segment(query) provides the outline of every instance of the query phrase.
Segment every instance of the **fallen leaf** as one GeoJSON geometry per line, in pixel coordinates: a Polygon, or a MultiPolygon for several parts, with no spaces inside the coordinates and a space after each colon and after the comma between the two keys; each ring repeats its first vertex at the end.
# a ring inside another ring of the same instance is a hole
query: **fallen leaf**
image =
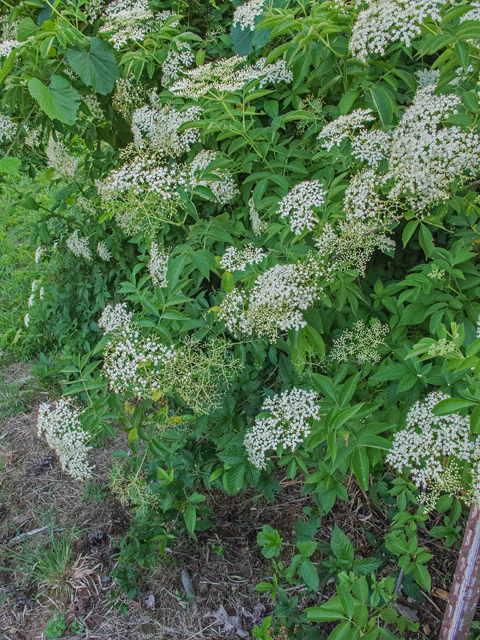
{"type": "Polygon", "coordinates": [[[216,619],[215,626],[223,626],[224,634],[233,631],[240,637],[248,637],[249,635],[243,628],[241,620],[239,616],[230,616],[226,611],[222,605],[220,605],[217,611],[205,614],[203,617],[212,617],[216,619]]]}
{"type": "Polygon", "coordinates": [[[434,588],[431,593],[431,595],[432,595],[443,600],[447,601],[449,597],[449,592],[443,589],[439,588],[434,588]]]}

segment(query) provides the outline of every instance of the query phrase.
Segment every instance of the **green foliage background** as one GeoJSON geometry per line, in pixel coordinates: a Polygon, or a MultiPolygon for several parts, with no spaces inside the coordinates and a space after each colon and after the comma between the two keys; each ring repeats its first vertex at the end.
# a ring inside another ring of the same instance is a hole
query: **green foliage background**
{"type": "MultiPolygon", "coordinates": [[[[418,70],[439,69],[438,91],[460,96],[461,109],[442,124],[478,133],[479,21],[459,21],[470,6],[463,2],[445,3],[440,22],[427,21],[409,47],[394,41],[383,56],[371,55],[365,65],[351,56],[347,46],[358,8],[297,0],[267,0],[253,31],[232,27],[233,3],[150,1],[153,12],[171,9],[175,17],[153,27],[146,40],[115,50],[100,30],[104,18],[88,19],[89,2],[22,0],[12,9],[9,20],[20,19],[19,46],[2,63],[0,74],[2,112],[15,120],[20,132],[12,144],[3,144],[2,179],[1,279],[0,346],[24,356],[42,352],[37,374],[56,381],[58,390],[86,408],[84,426],[96,438],[114,437],[118,428],[128,432],[131,451],[118,451],[117,485],[128,486],[127,498],[137,510],[134,526],[123,542],[116,583],[132,597],[138,592],[142,568],[154,565],[156,553],[184,531],[191,535],[212,525],[204,493],[214,487],[232,495],[253,488],[271,502],[281,490],[276,471],[284,466],[288,478],[301,477],[314,505],[298,528],[290,565],[277,560],[282,543],[278,533],[266,525],[257,540],[274,567],[274,582],[258,585],[276,600],[275,615],[255,631],[257,638],[268,638],[268,626],[286,626],[292,638],[322,637],[313,622],[340,621],[329,638],[390,638],[416,626],[391,608],[400,570],[406,594],[418,599],[430,588],[429,553],[418,545],[417,530],[427,522],[417,488],[405,477],[397,477],[383,464],[394,432],[403,426],[409,406],[436,388],[460,400],[444,406],[444,412],[472,409],[472,436],[480,433],[477,324],[480,313],[477,227],[480,211],[475,187],[454,179],[448,201],[434,203],[421,218],[404,202],[398,204],[390,226],[396,250],[373,255],[363,276],[351,266],[337,272],[318,301],[305,312],[306,327],[282,332],[276,341],[232,337],[215,315],[224,295],[235,288],[250,291],[258,274],[276,264],[303,263],[324,223],[335,223],[343,217],[343,197],[351,178],[360,168],[348,140],[328,151],[317,144],[317,136],[327,122],[361,108],[370,108],[385,132],[397,124],[415,94],[418,70]],[[179,220],[166,220],[159,211],[157,229],[128,236],[98,197],[96,183],[123,164],[122,151],[132,140],[129,121],[114,107],[112,96],[117,78],[131,78],[146,91],[156,88],[161,102],[182,110],[194,102],[172,94],[162,83],[162,64],[176,44],[174,37],[191,44],[198,65],[237,55],[271,63],[283,59],[294,81],[260,88],[256,79],[235,92],[211,92],[199,99],[203,112],[197,124],[202,138],[181,160],[186,167],[202,147],[219,152],[219,166],[232,172],[239,194],[221,210],[208,187],[180,193],[179,220]],[[198,339],[227,338],[227,353],[241,364],[232,375],[220,406],[202,413],[191,411],[180,393],[138,400],[132,391],[122,396],[110,392],[100,366],[105,340],[97,322],[106,304],[126,301],[144,330],[174,345],[189,336],[198,339]],[[312,426],[312,434],[294,451],[276,451],[263,471],[249,463],[243,441],[266,396],[292,388],[313,389],[319,394],[322,418],[312,426]],[[388,505],[391,527],[382,540],[372,538],[373,557],[360,559],[346,536],[337,528],[324,548],[314,538],[323,516],[348,496],[343,482],[351,472],[376,505],[388,505]],[[279,200],[303,180],[320,180],[328,192],[316,231],[296,236],[276,213],[279,200]],[[361,318],[369,328],[378,320],[390,328],[384,344],[378,347],[379,361],[334,363],[329,356],[335,340],[361,318]],[[228,246],[242,247],[252,242],[270,253],[261,267],[229,273],[218,262],[228,246]],[[53,132],[80,161],[74,180],[62,179],[45,161],[45,148],[53,132]],[[286,586],[306,584],[311,596],[333,575],[339,593],[326,604],[301,613],[286,586]],[[153,239],[169,251],[168,287],[156,289],[148,277],[149,250],[153,239]],[[66,240],[76,228],[92,249],[105,241],[113,258],[85,260],[67,249],[66,240]],[[30,310],[28,328],[22,325],[32,279],[45,289],[30,310]],[[267,226],[260,238],[254,235],[249,217],[250,198],[267,226]],[[453,346],[446,356],[429,357],[427,348],[443,339],[453,346]],[[23,145],[26,130],[40,128],[40,145],[32,150],[23,145]],[[94,91],[101,110],[93,115],[85,98],[94,91]],[[397,568],[378,581],[375,572],[384,571],[392,558],[397,568]],[[38,264],[32,259],[37,245],[46,250],[38,264]],[[312,554],[322,554],[322,562],[311,562],[312,554]],[[443,269],[441,279],[430,275],[443,269]]],[[[457,498],[441,496],[437,509],[446,513],[444,524],[430,533],[458,545],[460,508],[457,498]]]]}

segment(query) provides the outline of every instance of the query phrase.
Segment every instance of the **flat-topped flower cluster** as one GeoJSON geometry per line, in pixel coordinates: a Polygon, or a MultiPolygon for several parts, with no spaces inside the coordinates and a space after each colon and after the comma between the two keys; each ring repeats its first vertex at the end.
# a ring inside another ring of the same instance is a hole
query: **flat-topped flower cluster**
{"type": "Polygon", "coordinates": [[[458,413],[436,417],[432,409],[441,401],[451,397],[437,390],[431,393],[422,401],[417,401],[411,408],[407,416],[405,428],[395,434],[391,450],[385,461],[400,472],[408,468],[415,484],[424,490],[431,489],[433,494],[425,504],[428,509],[433,508],[436,499],[441,491],[457,494],[460,482],[459,467],[467,465],[472,482],[471,499],[480,502],[480,479],[478,475],[480,455],[480,438],[472,439],[470,432],[470,416],[463,417],[458,413]]]}
{"type": "Polygon", "coordinates": [[[245,437],[244,442],[250,462],[257,468],[262,469],[266,468],[268,459],[265,454],[271,450],[276,451],[279,446],[285,451],[289,447],[292,451],[311,433],[311,420],[320,420],[319,409],[316,403],[317,397],[316,392],[294,388],[270,397],[266,398],[261,408],[261,413],[254,422],[252,429],[245,437]]]}
{"type": "Polygon", "coordinates": [[[52,406],[47,403],[41,404],[38,411],[37,426],[38,436],[44,436],[48,444],[58,455],[62,469],[78,480],[83,480],[91,476],[91,468],[86,460],[88,453],[92,447],[87,445],[90,438],[89,434],[83,429],[79,418],[84,413],[76,408],[69,399],[62,398],[52,406]]]}

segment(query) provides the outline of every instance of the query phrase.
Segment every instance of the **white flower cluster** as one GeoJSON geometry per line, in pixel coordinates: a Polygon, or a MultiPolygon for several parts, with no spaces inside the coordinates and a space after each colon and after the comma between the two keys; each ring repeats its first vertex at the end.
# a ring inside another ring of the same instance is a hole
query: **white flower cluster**
{"type": "Polygon", "coordinates": [[[348,329],[342,332],[341,337],[334,341],[332,350],[330,354],[330,358],[338,362],[346,362],[351,359],[358,364],[362,364],[366,362],[377,362],[381,359],[377,352],[377,347],[382,344],[386,345],[383,339],[389,332],[389,325],[382,325],[378,320],[372,327],[366,327],[363,320],[359,320],[354,324],[352,330],[348,329]]]}
{"type": "Polygon", "coordinates": [[[128,78],[118,78],[116,82],[112,98],[112,106],[123,115],[126,120],[130,121],[135,110],[144,105],[147,97],[147,93],[143,86],[137,84],[134,77],[130,77],[128,78]]]}
{"type": "Polygon", "coordinates": [[[169,360],[173,360],[177,357],[174,348],[165,345],[155,338],[143,338],[135,325],[131,325],[121,328],[114,333],[111,340],[107,343],[104,354],[104,364],[103,368],[105,376],[109,379],[109,389],[117,393],[123,393],[128,390],[132,391],[139,397],[150,397],[154,394],[161,392],[164,385],[164,377],[159,370],[169,360]]]}
{"type": "Polygon", "coordinates": [[[319,253],[325,260],[329,259],[334,267],[353,268],[361,275],[365,275],[367,263],[376,249],[386,252],[395,249],[395,243],[392,239],[387,237],[381,227],[375,226],[376,222],[366,222],[358,221],[354,222],[340,221],[335,230],[329,223],[325,224],[319,237],[315,243],[319,253]]]}
{"type": "Polygon", "coordinates": [[[263,14],[263,10],[264,0],[248,0],[250,1],[236,7],[233,17],[233,26],[239,24],[242,31],[246,29],[252,31],[255,29],[255,19],[263,14]]]}
{"type": "Polygon", "coordinates": [[[10,25],[9,25],[7,16],[2,16],[0,19],[1,34],[0,49],[0,57],[8,57],[13,50],[19,47],[21,43],[17,39],[18,25],[19,27],[20,20],[16,20],[10,25]]]}
{"type": "Polygon", "coordinates": [[[169,50],[167,57],[162,64],[162,70],[163,74],[162,79],[162,84],[167,85],[174,81],[179,79],[181,73],[185,72],[185,68],[191,66],[194,60],[194,55],[188,42],[183,41],[178,38],[174,38],[172,41],[173,48],[169,50]]]}
{"type": "Polygon", "coordinates": [[[257,211],[254,203],[253,198],[250,198],[249,203],[249,214],[252,227],[252,232],[253,230],[254,235],[259,236],[264,232],[267,226],[266,222],[261,220],[257,211]]]}
{"type": "Polygon", "coordinates": [[[162,246],[153,241],[150,250],[150,260],[148,265],[148,269],[150,273],[151,280],[155,287],[165,288],[169,283],[166,278],[168,267],[168,261],[169,257],[167,251],[162,246]]]}
{"type": "Polygon", "coordinates": [[[357,109],[347,115],[340,116],[325,126],[318,135],[318,139],[322,141],[322,146],[328,150],[335,146],[339,146],[343,139],[347,137],[352,137],[353,132],[358,129],[365,129],[364,123],[376,120],[370,109],[357,109]]]}
{"type": "Polygon", "coordinates": [[[440,71],[437,69],[424,69],[416,72],[415,74],[417,78],[417,85],[418,89],[422,89],[431,84],[436,85],[439,79],[440,75],[440,71]]]}
{"type": "Polygon", "coordinates": [[[260,412],[271,414],[267,417],[257,418],[254,422],[252,429],[245,437],[244,442],[250,462],[257,468],[262,469],[266,468],[267,459],[266,455],[267,451],[272,450],[276,451],[279,444],[283,450],[289,448],[293,451],[311,432],[311,420],[320,420],[319,408],[316,404],[317,396],[315,392],[295,388],[265,399],[260,412]]]}
{"type": "Polygon", "coordinates": [[[477,0],[473,1],[468,3],[474,7],[474,8],[468,11],[460,17],[460,22],[472,20],[480,21],[480,2],[477,0]]]}
{"type": "Polygon", "coordinates": [[[72,405],[70,400],[61,398],[53,407],[46,403],[41,404],[39,408],[37,423],[38,436],[44,435],[49,446],[54,449],[59,458],[62,468],[73,477],[78,480],[83,480],[91,476],[91,469],[86,460],[88,453],[92,447],[88,446],[89,434],[83,430],[79,417],[83,414],[72,405]]]}
{"type": "Polygon", "coordinates": [[[11,142],[14,138],[17,131],[17,125],[13,122],[9,116],[0,113],[0,143],[5,142],[11,142]]]}
{"type": "Polygon", "coordinates": [[[109,333],[117,330],[118,329],[128,329],[134,312],[128,312],[126,303],[119,303],[114,306],[108,304],[104,309],[98,323],[99,326],[104,329],[104,333],[109,333]]]}
{"type": "Polygon", "coordinates": [[[273,63],[267,65],[265,58],[260,58],[253,67],[251,72],[252,78],[257,76],[260,80],[259,84],[260,89],[269,84],[276,84],[280,82],[291,83],[293,80],[293,72],[289,69],[286,68],[286,61],[282,59],[278,59],[273,63]]]}
{"type": "Polygon", "coordinates": [[[112,255],[111,253],[106,246],[105,242],[104,241],[100,241],[97,245],[97,252],[100,258],[105,261],[109,261],[111,259],[112,255]]]}
{"type": "Polygon", "coordinates": [[[75,256],[79,257],[83,256],[85,259],[90,260],[92,259],[92,254],[90,250],[87,238],[80,238],[78,228],[67,239],[66,244],[69,249],[73,252],[75,256]]]}
{"type": "Polygon", "coordinates": [[[282,218],[289,217],[291,230],[298,236],[306,229],[313,230],[319,221],[312,210],[313,207],[321,207],[325,201],[326,192],[321,184],[318,180],[301,182],[293,187],[287,195],[282,198],[279,205],[278,212],[282,218]]]}
{"type": "Polygon", "coordinates": [[[54,168],[61,176],[66,177],[73,178],[75,174],[78,164],[78,160],[68,154],[64,144],[60,140],[56,141],[51,134],[46,151],[46,153],[48,160],[48,165],[54,168]]]}
{"type": "Polygon", "coordinates": [[[153,107],[144,106],[134,112],[132,120],[132,130],[137,148],[149,147],[159,153],[175,157],[189,151],[192,145],[199,140],[199,128],[189,128],[179,134],[177,129],[186,122],[198,120],[202,112],[201,107],[193,106],[182,112],[176,110],[168,105],[162,106],[156,99],[156,95],[152,94],[153,107]]]}
{"type": "Polygon", "coordinates": [[[110,41],[115,49],[119,50],[129,42],[140,42],[144,40],[147,34],[151,32],[154,28],[161,28],[166,20],[174,14],[170,10],[164,11],[154,16],[150,9],[148,0],[114,0],[114,2],[110,3],[104,13],[106,21],[99,31],[108,35],[110,41]]]}
{"type": "Polygon", "coordinates": [[[437,403],[451,397],[439,391],[430,393],[423,401],[416,402],[411,408],[407,416],[405,428],[395,434],[391,450],[385,460],[401,473],[405,467],[410,469],[416,486],[425,490],[435,484],[435,488],[450,492],[449,477],[444,475],[451,463],[466,462],[472,470],[472,466],[476,467],[472,475],[474,479],[474,499],[478,502],[480,495],[478,489],[478,461],[480,457],[479,439],[472,440],[470,436],[470,416],[463,417],[458,413],[442,416],[434,416],[433,409],[437,403]]]}
{"type": "Polygon", "coordinates": [[[247,264],[253,265],[262,262],[267,255],[264,252],[262,248],[254,248],[252,244],[248,244],[241,250],[231,246],[227,248],[219,263],[221,267],[231,272],[237,271],[245,271],[247,267],[247,264]]]}
{"type": "Polygon", "coordinates": [[[461,99],[455,95],[434,95],[435,86],[431,84],[416,92],[412,105],[405,111],[399,124],[393,131],[391,145],[388,151],[389,169],[384,178],[384,182],[393,181],[394,185],[387,196],[393,201],[403,194],[414,209],[420,210],[435,202],[449,198],[448,186],[457,176],[464,180],[467,174],[473,175],[477,172],[480,159],[480,137],[476,134],[464,132],[457,126],[449,126],[438,130],[439,123],[451,113],[455,113],[461,99]]]}
{"type": "MultiPolygon", "coordinates": [[[[480,137],[476,134],[462,131],[458,126],[439,127],[448,116],[456,112],[461,99],[453,94],[435,95],[435,74],[424,71],[419,78],[421,87],[416,92],[412,105],[405,110],[398,125],[387,132],[375,129],[368,131],[362,128],[358,134],[351,133],[353,155],[377,170],[381,160],[388,160],[388,170],[382,174],[376,174],[374,170],[362,172],[353,178],[345,196],[345,209],[350,219],[374,218],[386,221],[386,214],[400,203],[400,199],[404,198],[407,204],[421,214],[424,209],[432,204],[449,198],[449,186],[456,177],[462,180],[476,173],[480,160],[480,137]],[[388,184],[390,188],[387,195],[388,201],[381,200],[375,189],[383,184],[388,184]]],[[[332,136],[329,141],[339,142],[345,130],[343,120],[337,128],[335,121],[330,124],[332,136]]]]}
{"type": "Polygon", "coordinates": [[[135,233],[141,229],[156,229],[162,219],[158,216],[164,213],[170,216],[179,204],[179,187],[185,188],[188,184],[189,176],[177,166],[167,167],[161,165],[158,157],[151,155],[139,155],[119,169],[111,172],[102,182],[97,184],[98,191],[102,198],[103,205],[110,210],[114,211],[117,222],[128,233],[135,233]]]}
{"type": "Polygon", "coordinates": [[[35,253],[35,263],[37,264],[40,262],[42,254],[46,253],[46,249],[40,246],[38,246],[35,253]]]}
{"type": "Polygon", "coordinates": [[[88,94],[82,97],[83,102],[85,103],[89,110],[93,118],[100,119],[104,119],[104,115],[103,110],[97,97],[93,92],[92,94],[88,94]]]}
{"type": "Polygon", "coordinates": [[[462,67],[458,67],[455,72],[457,77],[454,78],[448,83],[452,86],[458,86],[467,79],[468,74],[471,74],[474,70],[473,66],[469,65],[466,70],[462,67]]]}
{"type": "Polygon", "coordinates": [[[264,59],[259,59],[254,66],[238,66],[245,62],[246,57],[233,56],[227,59],[222,59],[214,63],[210,62],[194,69],[185,71],[185,77],[172,84],[168,89],[173,93],[180,96],[196,99],[214,90],[221,92],[233,92],[241,89],[253,79],[259,79],[261,88],[270,83],[283,82],[291,82],[294,74],[286,68],[285,60],[278,60],[274,63],[266,65],[264,59]]]}
{"type": "Polygon", "coordinates": [[[103,13],[106,3],[102,0],[89,0],[86,4],[86,6],[83,11],[89,22],[92,23],[103,13]]]}
{"type": "Polygon", "coordinates": [[[224,321],[229,331],[234,334],[241,333],[249,335],[255,332],[260,336],[266,335],[272,342],[276,340],[279,330],[296,329],[306,326],[302,311],[311,306],[323,289],[319,284],[321,278],[329,280],[333,267],[310,254],[305,263],[293,264],[277,264],[256,278],[254,285],[248,294],[237,290],[227,293],[221,303],[218,315],[219,319],[224,321]]]}
{"type": "MultiPolygon", "coordinates": [[[[37,281],[32,281],[31,290],[31,294],[28,301],[28,308],[30,308],[34,305],[35,301],[36,295],[35,295],[38,288],[37,283],[37,281]]],[[[42,286],[39,291],[39,296],[40,300],[42,300],[44,296],[44,287],[42,286]]]]}
{"type": "Polygon", "coordinates": [[[353,55],[365,62],[368,55],[374,53],[384,55],[386,49],[390,43],[399,41],[410,47],[411,40],[421,34],[421,26],[426,19],[441,20],[440,8],[449,0],[369,0],[367,8],[360,12],[354,25],[348,46],[353,55]]]}
{"type": "Polygon", "coordinates": [[[189,166],[190,172],[190,185],[192,189],[199,184],[208,187],[213,193],[217,201],[220,205],[224,205],[232,201],[239,192],[235,184],[233,177],[230,172],[224,169],[215,169],[207,172],[218,177],[220,180],[202,179],[202,174],[206,171],[208,166],[217,158],[216,152],[209,150],[201,150],[191,162],[189,166]]]}
{"type": "Polygon", "coordinates": [[[27,146],[31,148],[36,148],[40,145],[42,137],[42,129],[40,126],[32,129],[27,128],[29,127],[24,126],[24,130],[25,134],[24,143],[27,146]]]}

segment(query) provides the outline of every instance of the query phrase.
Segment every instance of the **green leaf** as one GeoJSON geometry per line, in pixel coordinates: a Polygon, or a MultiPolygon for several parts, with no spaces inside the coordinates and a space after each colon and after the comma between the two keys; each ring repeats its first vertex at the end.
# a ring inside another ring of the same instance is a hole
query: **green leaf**
{"type": "Polygon", "coordinates": [[[209,251],[202,249],[197,251],[190,254],[191,259],[195,266],[199,269],[203,276],[209,279],[210,271],[214,271],[216,267],[215,257],[209,251]]]}
{"type": "Polygon", "coordinates": [[[301,577],[309,588],[317,593],[319,586],[319,578],[317,570],[311,561],[307,559],[303,559],[301,563],[300,572],[301,577]]]}
{"type": "Polygon", "coordinates": [[[430,593],[431,587],[431,578],[427,569],[424,565],[416,564],[414,571],[414,575],[415,579],[419,586],[425,589],[430,593]]]}
{"type": "Polygon", "coordinates": [[[354,613],[354,601],[350,593],[350,591],[346,585],[342,583],[338,585],[337,590],[338,594],[344,610],[347,614],[349,618],[352,618],[354,613]]]}
{"type": "Polygon", "coordinates": [[[449,398],[439,402],[433,409],[434,415],[439,416],[449,415],[450,414],[455,413],[476,403],[466,400],[459,398],[449,398]]]}
{"type": "Polygon", "coordinates": [[[421,224],[419,231],[419,242],[427,257],[431,256],[435,248],[433,240],[433,235],[425,224],[421,224]]]}
{"type": "Polygon", "coordinates": [[[413,220],[408,223],[404,229],[402,234],[402,238],[403,246],[405,247],[408,243],[419,224],[419,220],[413,220]]]}
{"type": "Polygon", "coordinates": [[[356,637],[358,637],[358,630],[354,630],[357,632],[352,633],[352,627],[350,621],[346,621],[341,623],[332,631],[328,637],[328,640],[356,640],[356,637]]]}
{"type": "Polygon", "coordinates": [[[343,531],[336,525],[335,526],[332,533],[331,540],[330,544],[333,552],[338,559],[347,561],[352,562],[354,558],[354,549],[353,545],[349,539],[343,531]]]}
{"type": "Polygon", "coordinates": [[[15,176],[19,176],[19,168],[21,164],[21,160],[19,158],[5,157],[0,159],[0,173],[15,176]]]}
{"type": "Polygon", "coordinates": [[[474,434],[480,434],[480,404],[477,404],[473,410],[470,417],[470,425],[471,433],[474,434]]]}
{"type": "Polygon", "coordinates": [[[113,50],[107,48],[105,42],[101,39],[93,36],[90,40],[90,51],[83,48],[68,48],[66,54],[67,60],[72,69],[77,73],[85,84],[91,87],[100,94],[105,95],[112,91],[119,74],[113,50]]]}
{"type": "Polygon", "coordinates": [[[184,518],[186,527],[189,534],[192,535],[195,529],[196,519],[196,509],[191,503],[186,509],[184,514],[184,518]]]}
{"type": "Polygon", "coordinates": [[[359,483],[362,490],[367,491],[369,484],[369,459],[364,447],[357,447],[351,455],[349,459],[349,464],[359,483]]]}
{"type": "Polygon", "coordinates": [[[313,607],[306,608],[308,620],[314,622],[323,622],[334,621],[339,620],[344,618],[344,615],[340,612],[334,609],[328,608],[328,603],[325,605],[313,607]]]}
{"type": "Polygon", "coordinates": [[[393,117],[393,103],[391,98],[387,92],[382,88],[377,86],[372,86],[369,91],[376,109],[379,114],[382,126],[384,126],[392,121],[393,117]]]}
{"type": "Polygon", "coordinates": [[[28,83],[29,91],[31,95],[39,104],[41,108],[51,120],[56,119],[66,124],[71,125],[75,123],[77,111],[80,101],[80,97],[78,93],[65,78],[58,76],[52,76],[48,87],[36,78],[30,79],[28,83]]]}
{"type": "Polygon", "coordinates": [[[310,557],[315,551],[317,547],[317,543],[311,539],[306,541],[296,543],[297,548],[301,554],[305,557],[310,557]]]}
{"type": "Polygon", "coordinates": [[[237,24],[231,28],[230,33],[231,42],[234,53],[240,57],[247,56],[253,51],[252,35],[252,31],[250,29],[246,28],[242,30],[239,24],[237,24]]]}
{"type": "Polygon", "coordinates": [[[39,27],[35,23],[32,18],[26,17],[20,21],[18,26],[17,37],[18,42],[24,42],[30,37],[35,34],[39,31],[39,27]]]}
{"type": "Polygon", "coordinates": [[[459,61],[465,72],[467,71],[469,64],[470,51],[470,47],[468,42],[457,42],[455,45],[455,51],[457,55],[459,61]]]}

